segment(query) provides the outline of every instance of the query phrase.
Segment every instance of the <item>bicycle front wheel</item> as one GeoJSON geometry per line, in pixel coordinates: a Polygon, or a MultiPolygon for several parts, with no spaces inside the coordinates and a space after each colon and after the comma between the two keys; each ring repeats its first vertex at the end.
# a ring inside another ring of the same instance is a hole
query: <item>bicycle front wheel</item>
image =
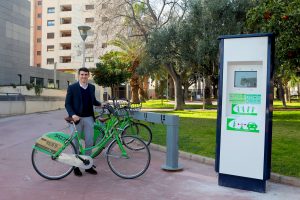
{"type": "MultiPolygon", "coordinates": [[[[35,149],[33,149],[31,158],[33,167],[38,174],[43,177],[50,180],[56,180],[61,179],[67,176],[71,173],[74,168],[75,167],[56,161],[58,160],[52,159],[52,156],[42,152],[35,149]]],[[[63,151],[63,153],[70,154],[76,154],[76,151],[77,152],[73,143],[70,143],[63,151]]]]}
{"type": "Polygon", "coordinates": [[[148,146],[140,139],[136,137],[132,136],[125,136],[121,138],[123,143],[122,146],[126,152],[127,155],[122,154],[122,152],[118,144],[117,140],[114,140],[109,146],[107,150],[106,156],[108,164],[113,173],[122,178],[129,179],[137,178],[138,177],[145,173],[149,166],[151,158],[150,152],[148,146]],[[128,143],[130,140],[130,145],[127,145],[126,142],[128,143]]]}
{"type": "Polygon", "coordinates": [[[126,127],[122,133],[122,136],[126,136],[124,135],[130,136],[134,136],[139,138],[144,141],[148,147],[152,140],[152,132],[150,128],[146,125],[142,123],[137,122],[133,122],[128,126],[126,127]]]}

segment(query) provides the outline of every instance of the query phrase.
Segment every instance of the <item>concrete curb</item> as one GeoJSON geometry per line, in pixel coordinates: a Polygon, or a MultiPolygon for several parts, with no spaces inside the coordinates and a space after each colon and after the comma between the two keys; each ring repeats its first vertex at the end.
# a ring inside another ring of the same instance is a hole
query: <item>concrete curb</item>
{"type": "MultiPolygon", "coordinates": [[[[300,179],[298,178],[286,176],[275,173],[272,172],[271,174],[270,181],[277,183],[289,185],[297,187],[300,187],[300,179]]],[[[206,157],[199,155],[194,154],[182,151],[179,151],[179,157],[183,159],[191,160],[196,162],[205,164],[213,166],[215,165],[215,159],[206,157]]],[[[155,144],[150,144],[150,148],[157,151],[166,152],[166,147],[164,146],[159,145],[155,144]]]]}

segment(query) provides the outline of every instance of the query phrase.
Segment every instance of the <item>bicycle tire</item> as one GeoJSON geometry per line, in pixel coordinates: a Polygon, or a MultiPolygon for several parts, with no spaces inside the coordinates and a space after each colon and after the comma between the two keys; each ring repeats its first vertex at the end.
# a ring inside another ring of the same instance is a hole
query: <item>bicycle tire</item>
{"type": "MultiPolygon", "coordinates": [[[[51,155],[42,152],[35,149],[33,149],[31,159],[33,167],[38,174],[43,177],[49,180],[58,180],[63,178],[67,176],[73,171],[74,167],[57,161],[53,159],[52,159],[51,155]]],[[[63,151],[63,153],[70,153],[75,154],[78,152],[77,151],[73,143],[71,142],[63,151]]]]}
{"type": "Polygon", "coordinates": [[[121,134],[121,136],[125,136],[126,135],[131,136],[135,136],[143,140],[147,146],[149,146],[152,140],[152,132],[150,128],[146,125],[142,123],[136,122],[132,122],[131,124],[127,126],[121,134]]]}
{"type": "Polygon", "coordinates": [[[123,136],[121,141],[128,141],[126,140],[134,141],[129,144],[134,145],[143,146],[140,150],[136,150],[133,148],[128,148],[128,146],[123,144],[123,146],[128,156],[128,157],[123,156],[119,146],[116,140],[112,141],[107,150],[106,155],[107,162],[109,166],[113,173],[122,178],[127,179],[133,179],[138,177],[144,174],[147,170],[150,164],[151,158],[150,151],[147,145],[139,138],[132,136],[123,136]]]}

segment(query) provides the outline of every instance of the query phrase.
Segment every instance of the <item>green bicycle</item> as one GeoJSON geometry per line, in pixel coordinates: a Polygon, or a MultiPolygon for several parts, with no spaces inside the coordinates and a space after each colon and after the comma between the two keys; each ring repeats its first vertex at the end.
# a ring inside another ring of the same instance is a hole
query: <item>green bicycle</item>
{"type": "Polygon", "coordinates": [[[69,175],[73,171],[74,167],[79,167],[85,169],[94,167],[93,160],[102,150],[108,146],[105,154],[108,165],[114,174],[122,178],[129,179],[137,178],[146,172],[150,164],[151,156],[148,146],[140,138],[133,136],[122,135],[123,130],[119,125],[119,121],[117,116],[114,116],[107,122],[105,130],[104,137],[92,147],[84,148],[81,142],[80,135],[77,130],[74,121],[70,118],[66,118],[67,122],[73,125],[75,131],[70,135],[60,132],[53,132],[47,133],[38,139],[33,147],[31,159],[33,167],[38,174],[43,177],[50,180],[56,180],[61,179],[69,175]],[[74,139],[78,140],[79,146],[79,151],[78,153],[73,143],[74,139]],[[91,156],[86,156],[85,153],[88,150],[93,150],[91,156]]]}
{"type": "MultiPolygon", "coordinates": [[[[114,112],[117,112],[118,114],[119,119],[121,123],[124,128],[122,135],[126,135],[139,137],[141,139],[145,142],[147,146],[149,146],[152,140],[152,132],[150,128],[145,124],[144,123],[136,122],[130,114],[130,112],[135,111],[136,111],[137,107],[131,107],[130,102],[126,100],[122,100],[122,104],[115,100],[113,100],[113,104],[114,112]]],[[[99,129],[94,131],[98,133],[96,134],[95,135],[94,141],[98,141],[102,138],[103,134],[103,130],[99,126],[99,124],[105,125],[106,121],[109,121],[110,117],[111,113],[110,112],[107,108],[103,107],[100,115],[96,116],[96,121],[98,125],[99,129]],[[102,115],[103,117],[103,113],[106,113],[109,117],[107,118],[101,118],[102,115]]],[[[113,107],[109,104],[106,104],[111,107],[113,107]]]]}

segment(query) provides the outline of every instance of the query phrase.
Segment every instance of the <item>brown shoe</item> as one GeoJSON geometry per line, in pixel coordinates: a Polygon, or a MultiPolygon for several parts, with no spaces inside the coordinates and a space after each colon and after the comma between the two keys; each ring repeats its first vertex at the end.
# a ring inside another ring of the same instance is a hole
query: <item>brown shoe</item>
{"type": "Polygon", "coordinates": [[[74,175],[76,176],[80,176],[78,177],[82,176],[82,173],[78,167],[75,167],[74,170],[74,175]]]}
{"type": "Polygon", "coordinates": [[[94,175],[97,175],[97,171],[92,167],[91,168],[84,170],[87,172],[94,175]]]}

